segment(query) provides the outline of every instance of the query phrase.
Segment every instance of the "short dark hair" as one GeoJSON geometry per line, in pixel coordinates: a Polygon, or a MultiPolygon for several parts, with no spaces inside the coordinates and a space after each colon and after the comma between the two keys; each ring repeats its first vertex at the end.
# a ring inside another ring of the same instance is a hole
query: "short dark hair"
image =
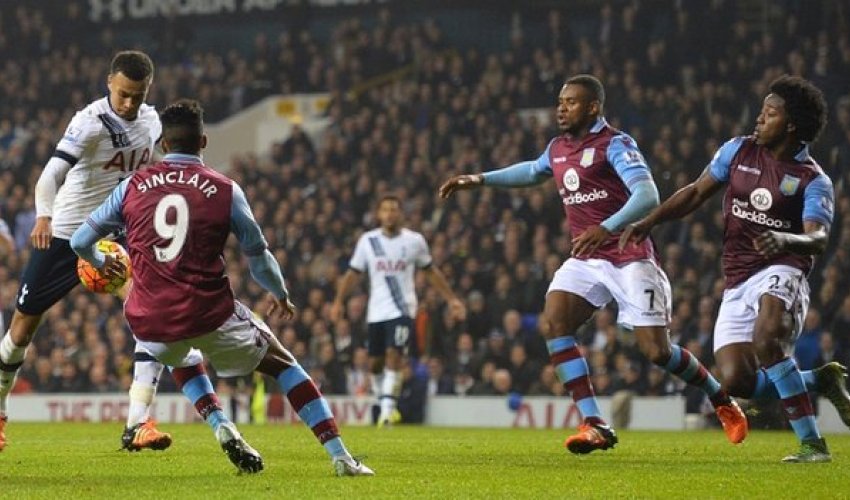
{"type": "Polygon", "coordinates": [[[789,121],[795,125],[797,138],[804,142],[814,142],[825,126],[827,121],[827,104],[822,91],[809,81],[797,76],[784,75],[771,82],[769,92],[782,98],[785,103],[785,109],[789,117],[789,121]]]}
{"type": "Polygon", "coordinates": [[[396,203],[401,207],[401,200],[399,196],[392,194],[383,194],[379,199],[376,208],[380,208],[383,203],[387,201],[392,201],[396,203]]]}
{"type": "Polygon", "coordinates": [[[166,107],[160,114],[160,120],[162,124],[162,138],[168,142],[169,150],[182,153],[196,154],[200,151],[203,134],[203,109],[198,101],[189,99],[181,99],[166,107]]]}
{"type": "Polygon", "coordinates": [[[599,101],[600,105],[600,108],[604,107],[605,99],[605,92],[604,87],[600,80],[594,76],[589,74],[578,74],[566,80],[565,85],[580,85],[589,91],[593,99],[599,101]]]}
{"type": "Polygon", "coordinates": [[[112,60],[110,70],[111,74],[121,73],[132,81],[142,81],[153,76],[154,66],[152,60],[148,55],[141,51],[130,50],[117,53],[112,60]]]}

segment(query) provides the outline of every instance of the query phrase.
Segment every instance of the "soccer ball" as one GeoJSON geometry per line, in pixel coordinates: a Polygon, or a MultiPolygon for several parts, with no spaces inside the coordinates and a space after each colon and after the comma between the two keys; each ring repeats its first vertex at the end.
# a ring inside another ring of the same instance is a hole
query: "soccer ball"
{"type": "Polygon", "coordinates": [[[125,249],[119,244],[113,241],[107,240],[100,240],[97,244],[97,249],[106,254],[110,254],[116,256],[126,264],[126,272],[124,276],[114,278],[110,280],[106,278],[86,260],[79,258],[77,265],[77,273],[80,280],[84,287],[90,291],[97,293],[104,293],[113,294],[122,288],[131,275],[131,266],[129,256],[125,249]]]}

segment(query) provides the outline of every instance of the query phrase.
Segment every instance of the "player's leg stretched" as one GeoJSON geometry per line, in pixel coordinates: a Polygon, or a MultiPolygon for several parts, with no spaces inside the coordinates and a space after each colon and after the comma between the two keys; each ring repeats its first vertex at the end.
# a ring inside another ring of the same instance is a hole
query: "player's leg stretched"
{"type": "Polygon", "coordinates": [[[33,315],[25,314],[16,310],[13,316],[10,328],[0,341],[0,452],[6,447],[7,441],[5,429],[8,421],[8,405],[9,395],[14,386],[18,372],[22,366],[26,351],[41,320],[42,314],[33,315]]]}
{"type": "Polygon", "coordinates": [[[172,374],[178,386],[195,407],[197,411],[212,429],[222,448],[230,460],[241,472],[250,473],[255,473],[263,470],[264,466],[262,458],[259,453],[246,442],[235,426],[224,413],[204,367],[202,358],[197,351],[192,351],[199,354],[194,360],[199,362],[188,366],[171,368],[172,374]]]}
{"type": "Polygon", "coordinates": [[[275,378],[292,406],[304,424],[308,426],[331,458],[335,474],[339,476],[375,475],[373,471],[359,460],[353,458],[345,446],[341,437],[334,417],[327,402],[311,378],[289,352],[274,338],[270,336],[268,350],[256,369],[260,372],[275,378]]]}
{"type": "Polygon", "coordinates": [[[379,422],[379,419],[383,389],[384,369],[384,357],[370,357],[370,375],[371,391],[374,398],[372,409],[378,413],[372,413],[372,418],[376,418],[376,414],[378,416],[375,422],[379,422]]]}
{"type": "Polygon", "coordinates": [[[544,315],[548,324],[544,330],[551,362],[560,381],[571,395],[583,418],[578,433],[566,439],[565,445],[570,452],[584,454],[598,449],[605,450],[614,446],[618,441],[615,431],[603,420],[590,380],[588,365],[578,348],[574,335],[575,330],[593,315],[595,308],[585,300],[574,294],[561,291],[551,291],[547,296],[544,315]]]}
{"type": "MultiPolygon", "coordinates": [[[[122,436],[122,448],[131,451],[138,451],[145,448],[156,450],[163,450],[169,447],[172,442],[171,434],[162,432],[157,429],[155,420],[150,416],[150,410],[163,369],[163,365],[154,357],[137,344],[134,354],[134,369],[133,380],[129,392],[129,406],[126,424],[122,436]]],[[[202,359],[199,353],[198,357],[202,359]]]]}
{"type": "MultiPolygon", "coordinates": [[[[847,368],[837,362],[833,361],[813,370],[800,370],[807,392],[814,391],[830,400],[845,425],[850,428],[850,395],[846,387],[847,368]]],[[[756,374],[755,386],[748,398],[753,399],[780,399],[777,389],[764,368],[759,368],[756,374]]]]}
{"type": "Polygon", "coordinates": [[[384,358],[379,399],[380,411],[377,424],[379,428],[399,423],[402,419],[397,409],[397,403],[401,389],[401,379],[400,372],[402,360],[402,355],[397,348],[389,347],[386,351],[384,358]]]}
{"type": "Polygon", "coordinates": [[[831,458],[825,441],[822,437],[817,426],[809,394],[802,376],[794,360],[784,354],[783,345],[784,339],[790,339],[791,333],[784,323],[786,314],[785,303],[779,298],[766,294],[761,296],[759,312],[755,327],[753,342],[756,354],[764,366],[768,377],[775,387],[781,399],[783,408],[795,433],[802,443],[798,452],[785,457],[783,462],[830,462],[831,458]]]}
{"type": "Polygon", "coordinates": [[[737,444],[744,440],[748,432],[748,423],[746,417],[740,407],[721,386],[719,382],[692,353],[683,347],[670,343],[666,327],[639,327],[634,330],[640,349],[651,362],[687,383],[698,387],[706,393],[710,400],[730,442],[737,444]]]}

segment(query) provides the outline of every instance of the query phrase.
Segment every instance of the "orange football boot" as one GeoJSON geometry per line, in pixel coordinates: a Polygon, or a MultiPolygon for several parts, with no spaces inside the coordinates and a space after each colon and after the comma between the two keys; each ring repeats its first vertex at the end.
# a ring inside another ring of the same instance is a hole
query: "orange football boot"
{"type": "Polygon", "coordinates": [[[748,433],[748,422],[746,416],[738,404],[733,399],[727,404],[722,404],[715,407],[716,414],[720,422],[729,441],[735,444],[741,443],[746,437],[748,433]]]}
{"type": "Polygon", "coordinates": [[[163,450],[168,448],[172,443],[172,438],[170,434],[159,431],[156,427],[156,420],[150,419],[145,422],[126,429],[122,437],[122,449],[126,449],[130,451],[139,451],[145,448],[156,450],[163,450]]]}
{"type": "Polygon", "coordinates": [[[579,427],[578,433],[566,439],[565,446],[569,451],[575,454],[586,454],[596,450],[606,450],[613,447],[618,443],[618,439],[613,429],[607,425],[595,424],[586,424],[582,423],[579,427]]]}

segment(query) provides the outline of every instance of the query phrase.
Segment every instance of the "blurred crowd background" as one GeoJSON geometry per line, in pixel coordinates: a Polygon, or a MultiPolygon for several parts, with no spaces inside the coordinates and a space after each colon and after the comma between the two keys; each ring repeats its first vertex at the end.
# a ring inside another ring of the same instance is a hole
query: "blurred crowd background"
{"type": "MultiPolygon", "coordinates": [[[[235,157],[230,165],[219,165],[242,184],[284,273],[300,313],[293,322],[270,324],[328,394],[368,394],[365,330],[366,280],[346,303],[346,319],[329,322],[330,301],[359,234],[375,226],[374,205],[379,195],[390,192],[402,196],[407,226],[426,235],[434,258],[470,311],[465,322],[453,322],[435,291],[417,279],[420,304],[416,319],[417,356],[407,371],[406,391],[417,394],[563,394],[549,364],[538,321],[549,279],[570,251],[558,194],[550,183],[531,189],[462,193],[446,203],[436,197],[437,186],[451,174],[488,170],[538,156],[556,131],[552,119],[558,91],[567,76],[591,72],[606,84],[606,119],[633,136],[647,157],[663,199],[699,175],[717,148],[730,137],[751,132],[769,82],[784,72],[810,78],[826,93],[830,122],[812,152],[836,185],[837,203],[829,248],[811,274],[812,305],[795,354],[802,369],[850,358],[850,198],[844,196],[850,153],[850,8],[838,1],[781,1],[761,10],[762,2],[705,1],[626,1],[529,11],[520,5],[469,30],[447,6],[436,7],[433,16],[412,15],[393,2],[329,20],[314,12],[270,30],[258,30],[228,49],[205,45],[203,31],[189,19],[167,19],[156,36],[146,32],[131,38],[118,27],[96,26],[86,19],[84,2],[68,1],[58,11],[30,1],[0,11],[0,215],[7,226],[0,249],[0,301],[8,325],[34,222],[33,186],[73,113],[104,93],[109,60],[117,48],[137,47],[151,54],[157,67],[148,102],[160,108],[180,96],[200,99],[213,123],[273,93],[329,92],[331,127],[316,141],[297,129],[267,151],[235,157]]],[[[90,294],[79,288],[48,313],[27,356],[16,391],[112,392],[129,388],[133,343],[116,298],[90,294]]],[[[720,266],[722,219],[719,196],[687,219],[661,227],[653,234],[674,291],[671,338],[712,366],[712,329],[724,286],[720,266]]],[[[616,311],[601,310],[579,335],[598,395],[626,390],[645,395],[681,394],[684,388],[640,357],[630,334],[615,325],[616,311]]],[[[261,313],[267,304],[232,241],[227,253],[228,272],[237,296],[261,313]]],[[[699,412],[702,394],[685,390],[689,411],[699,412]]]]}

